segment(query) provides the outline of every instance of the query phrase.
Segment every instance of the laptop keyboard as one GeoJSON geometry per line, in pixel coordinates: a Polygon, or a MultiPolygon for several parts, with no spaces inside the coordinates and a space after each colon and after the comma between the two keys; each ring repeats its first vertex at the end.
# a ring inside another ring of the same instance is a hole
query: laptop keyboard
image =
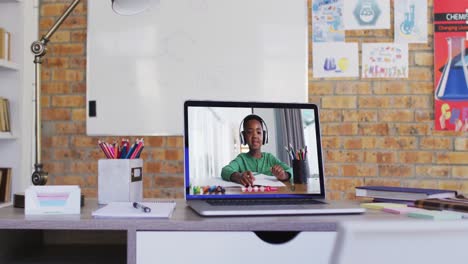
{"type": "Polygon", "coordinates": [[[251,205],[286,205],[309,204],[324,204],[324,202],[312,199],[276,199],[272,200],[268,199],[263,200],[241,199],[231,199],[227,200],[221,199],[210,199],[205,201],[214,206],[228,206],[251,205]]]}

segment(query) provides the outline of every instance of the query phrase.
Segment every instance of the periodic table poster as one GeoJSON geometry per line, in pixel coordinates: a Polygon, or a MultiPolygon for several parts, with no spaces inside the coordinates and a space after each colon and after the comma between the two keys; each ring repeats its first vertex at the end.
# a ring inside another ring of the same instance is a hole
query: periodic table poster
{"type": "Polygon", "coordinates": [[[468,0],[434,0],[434,77],[435,109],[435,130],[461,131],[468,131],[468,56],[467,52],[468,26],[468,0]]]}

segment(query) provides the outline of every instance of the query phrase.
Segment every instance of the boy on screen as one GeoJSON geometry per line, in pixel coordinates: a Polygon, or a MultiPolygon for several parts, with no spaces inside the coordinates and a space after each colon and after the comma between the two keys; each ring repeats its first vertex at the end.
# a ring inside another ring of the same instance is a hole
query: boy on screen
{"type": "Polygon", "coordinates": [[[252,186],[255,180],[254,172],[272,176],[274,176],[281,181],[286,181],[290,179],[292,175],[292,169],[286,164],[278,159],[270,153],[265,152],[261,152],[261,146],[268,142],[268,136],[265,123],[262,118],[257,115],[252,114],[245,117],[242,122],[243,131],[240,134],[241,144],[247,144],[249,148],[249,152],[240,154],[227,165],[222,168],[221,176],[224,180],[238,183],[247,186],[252,186]]]}

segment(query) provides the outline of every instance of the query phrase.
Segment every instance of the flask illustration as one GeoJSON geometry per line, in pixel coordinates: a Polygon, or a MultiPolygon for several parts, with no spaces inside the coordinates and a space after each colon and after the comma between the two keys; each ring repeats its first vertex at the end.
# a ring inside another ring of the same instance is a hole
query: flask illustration
{"type": "Polygon", "coordinates": [[[405,12],[405,19],[400,25],[400,29],[402,33],[407,35],[411,34],[414,28],[415,24],[415,8],[414,4],[410,6],[410,10],[409,12],[405,12]]]}
{"type": "Polygon", "coordinates": [[[455,101],[466,100],[468,97],[468,72],[466,58],[465,41],[465,37],[448,37],[447,40],[448,55],[446,64],[443,68],[442,74],[437,87],[435,97],[440,100],[455,101]]]}

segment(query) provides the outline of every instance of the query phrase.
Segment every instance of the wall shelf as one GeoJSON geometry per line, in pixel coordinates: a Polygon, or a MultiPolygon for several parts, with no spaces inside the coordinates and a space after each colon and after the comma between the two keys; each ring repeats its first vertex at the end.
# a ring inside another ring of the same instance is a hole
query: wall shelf
{"type": "Polygon", "coordinates": [[[0,140],[7,139],[15,139],[16,137],[10,132],[0,132],[0,140]]]}
{"type": "Polygon", "coordinates": [[[22,192],[30,185],[30,177],[32,170],[32,148],[33,122],[32,118],[34,109],[31,103],[32,99],[31,89],[34,82],[34,70],[33,57],[30,50],[30,44],[37,39],[38,33],[38,9],[36,0],[0,0],[0,26],[11,33],[10,44],[11,60],[0,59],[0,96],[8,99],[10,103],[9,111],[10,131],[6,132],[0,132],[0,167],[12,168],[11,190],[11,194],[22,192]]]}
{"type": "Polygon", "coordinates": [[[16,71],[20,69],[19,65],[16,63],[9,61],[5,61],[7,60],[0,59],[0,68],[6,70],[14,70],[16,71]]]}

